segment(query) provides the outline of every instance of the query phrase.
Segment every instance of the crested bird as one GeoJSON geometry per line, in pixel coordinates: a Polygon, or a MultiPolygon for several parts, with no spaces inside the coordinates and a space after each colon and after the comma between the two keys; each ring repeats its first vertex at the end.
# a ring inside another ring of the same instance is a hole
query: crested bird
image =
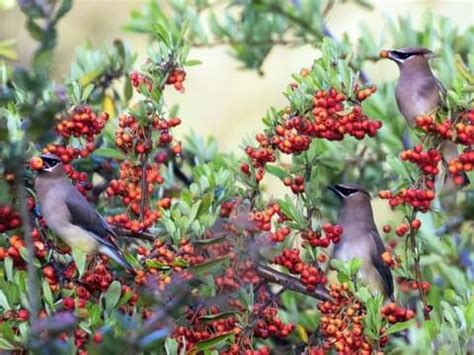
{"type": "Polygon", "coordinates": [[[386,252],[386,249],[375,224],[371,204],[371,198],[369,194],[366,190],[359,186],[351,184],[340,184],[327,187],[335,193],[342,205],[337,223],[342,226],[343,230],[340,242],[336,244],[333,250],[333,257],[342,261],[346,261],[356,258],[361,258],[363,263],[359,271],[360,277],[370,290],[379,292],[387,298],[393,299],[394,285],[391,270],[387,264],[382,260],[382,254],[386,252]]]}
{"type": "MultiPolygon", "coordinates": [[[[390,59],[398,65],[400,74],[395,90],[395,95],[398,108],[410,127],[414,128],[416,119],[419,116],[432,114],[442,105],[442,99],[446,94],[446,90],[443,85],[434,75],[428,61],[434,54],[431,50],[419,47],[388,50],[381,51],[381,57],[390,59]]],[[[444,140],[440,148],[443,158],[443,162],[446,167],[450,160],[455,159],[458,155],[457,147],[455,143],[449,140],[444,140]]],[[[466,174],[462,173],[462,186],[469,184],[469,180],[466,174]]],[[[454,186],[452,182],[448,183],[454,186]]]]}
{"type": "Polygon", "coordinates": [[[104,219],[99,215],[86,199],[72,184],[67,175],[60,159],[55,154],[42,154],[41,158],[42,162],[37,174],[34,185],[41,212],[49,228],[67,244],[72,247],[77,248],[90,255],[98,252],[106,255],[133,274],[135,273],[134,269],[125,259],[123,254],[111,238],[117,238],[117,235],[104,219]]]}

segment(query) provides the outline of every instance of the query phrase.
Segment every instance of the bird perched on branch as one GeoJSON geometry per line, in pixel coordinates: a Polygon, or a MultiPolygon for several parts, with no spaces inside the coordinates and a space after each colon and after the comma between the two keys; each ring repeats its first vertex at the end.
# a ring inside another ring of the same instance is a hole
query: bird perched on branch
{"type": "MultiPolygon", "coordinates": [[[[406,120],[409,125],[413,128],[417,117],[434,113],[441,105],[442,99],[446,94],[446,90],[441,82],[436,78],[431,70],[428,60],[434,56],[434,53],[426,48],[417,47],[415,48],[405,48],[389,50],[384,50],[379,54],[383,58],[387,58],[397,63],[400,73],[399,79],[396,86],[395,92],[396,100],[399,110],[406,120]]],[[[443,158],[444,165],[447,166],[450,160],[455,159],[458,155],[457,147],[455,143],[449,140],[444,140],[440,147],[443,158]]],[[[469,184],[469,180],[466,174],[462,173],[462,186],[469,184]]]]}
{"type": "Polygon", "coordinates": [[[333,250],[333,258],[346,261],[356,258],[361,258],[363,263],[359,271],[359,274],[363,282],[373,291],[379,292],[387,298],[393,299],[394,285],[391,270],[387,264],[382,260],[382,254],[386,252],[385,247],[377,229],[374,219],[370,200],[370,196],[366,190],[358,186],[350,184],[339,184],[327,187],[336,194],[342,204],[337,224],[342,225],[343,231],[340,242],[336,244],[333,250]]]}
{"type": "Polygon", "coordinates": [[[135,270],[125,259],[121,251],[110,237],[118,238],[116,234],[103,218],[98,214],[85,198],[71,183],[59,158],[52,154],[43,154],[39,160],[36,168],[38,172],[34,185],[41,212],[49,228],[66,243],[72,247],[78,248],[87,254],[103,253],[112,259],[133,274],[135,270]]]}

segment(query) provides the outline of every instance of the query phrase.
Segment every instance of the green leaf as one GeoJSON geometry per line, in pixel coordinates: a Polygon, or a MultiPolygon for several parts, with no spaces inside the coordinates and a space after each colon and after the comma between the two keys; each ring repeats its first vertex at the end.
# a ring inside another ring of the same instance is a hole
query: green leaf
{"type": "Polygon", "coordinates": [[[55,23],[71,10],[73,4],[73,0],[62,0],[61,5],[57,11],[56,14],[55,19],[55,23]]]}
{"type": "Polygon", "coordinates": [[[117,150],[112,148],[108,148],[104,147],[105,148],[100,148],[94,151],[94,153],[95,155],[104,157],[109,158],[117,159],[122,160],[126,159],[126,157],[124,154],[117,150]]]}
{"type": "Polygon", "coordinates": [[[44,279],[42,286],[43,292],[43,296],[48,305],[50,306],[51,310],[55,310],[53,296],[49,285],[44,279]]]}
{"type": "Polygon", "coordinates": [[[210,261],[206,263],[204,263],[194,266],[188,270],[192,271],[190,272],[199,273],[203,273],[208,271],[218,266],[222,265],[228,261],[228,257],[221,257],[223,258],[218,258],[210,261]]]}
{"type": "MultiPolygon", "coordinates": [[[[28,251],[26,247],[22,247],[19,251],[20,255],[25,262],[29,262],[28,251]]],[[[39,261],[35,258],[33,258],[33,264],[34,266],[39,268],[41,265],[39,261]]]]}
{"type": "Polygon", "coordinates": [[[87,257],[86,253],[85,253],[77,248],[72,248],[72,255],[79,273],[79,276],[83,276],[84,272],[85,272],[87,257]]]}
{"type": "Polygon", "coordinates": [[[188,66],[188,67],[202,64],[203,63],[199,60],[189,60],[184,63],[184,66],[188,66]]]}
{"type": "Polygon", "coordinates": [[[94,89],[95,88],[94,84],[91,83],[87,85],[83,90],[81,98],[81,102],[86,102],[88,98],[94,89]]]}
{"type": "Polygon", "coordinates": [[[221,344],[234,337],[234,333],[230,332],[231,333],[226,333],[209,339],[204,341],[196,342],[195,347],[199,350],[204,350],[213,348],[220,344],[221,344]]]}
{"type": "Polygon", "coordinates": [[[386,335],[390,335],[401,331],[409,328],[415,325],[416,323],[416,319],[411,319],[411,320],[394,324],[389,327],[386,332],[386,335]]]}
{"type": "Polygon", "coordinates": [[[208,315],[200,317],[199,319],[204,322],[209,322],[224,319],[231,317],[239,313],[235,311],[230,311],[228,312],[224,312],[211,315],[208,315]]]}
{"type": "Polygon", "coordinates": [[[110,285],[104,296],[105,302],[105,309],[110,312],[116,305],[118,302],[120,298],[121,294],[121,286],[120,282],[115,280],[110,285]]]}
{"type": "Polygon", "coordinates": [[[19,349],[13,345],[13,344],[9,342],[5,339],[4,338],[0,338],[0,350],[14,350],[19,349]]]}
{"type": "Polygon", "coordinates": [[[284,170],[274,165],[266,165],[266,170],[271,174],[277,177],[282,180],[285,178],[290,176],[290,174],[284,170]]]}
{"type": "Polygon", "coordinates": [[[11,257],[7,257],[4,261],[4,265],[7,278],[8,281],[13,281],[13,261],[11,257]]]}
{"type": "Polygon", "coordinates": [[[149,268],[161,270],[165,271],[166,270],[170,270],[171,268],[171,266],[162,262],[158,261],[154,259],[147,259],[145,262],[146,266],[149,268]]]}
{"type": "Polygon", "coordinates": [[[176,340],[170,337],[167,337],[165,341],[165,347],[166,355],[177,355],[178,351],[178,344],[176,340]]]}

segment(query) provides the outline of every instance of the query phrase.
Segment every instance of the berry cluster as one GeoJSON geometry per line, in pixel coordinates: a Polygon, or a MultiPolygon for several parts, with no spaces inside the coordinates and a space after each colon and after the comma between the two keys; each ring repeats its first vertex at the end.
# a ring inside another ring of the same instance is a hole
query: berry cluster
{"type": "Polygon", "coordinates": [[[79,298],[85,299],[89,299],[90,295],[89,292],[102,291],[107,290],[113,280],[113,275],[111,271],[106,268],[105,260],[93,266],[95,267],[88,269],[81,279],[81,283],[85,285],[87,289],[82,288],[86,291],[89,290],[86,295],[85,291],[82,293],[77,291],[81,288],[76,289],[76,293],[79,298]]]}
{"type": "Polygon", "coordinates": [[[255,326],[254,332],[255,336],[265,339],[274,336],[281,338],[287,337],[289,335],[294,331],[295,327],[293,324],[284,324],[278,316],[278,309],[274,307],[266,307],[262,309],[263,305],[261,304],[256,304],[254,308],[253,313],[258,319],[255,326]]]}
{"type": "Polygon", "coordinates": [[[453,180],[456,185],[462,185],[465,183],[465,179],[462,173],[465,172],[469,172],[474,170],[474,150],[470,149],[466,149],[464,152],[459,155],[457,159],[451,160],[449,163],[448,169],[449,173],[453,176],[453,180]]]}
{"type": "Polygon", "coordinates": [[[129,75],[130,81],[133,87],[134,87],[139,91],[137,92],[141,92],[140,87],[140,86],[144,85],[150,93],[152,89],[153,83],[152,79],[136,71],[132,71],[129,75]]]}
{"type": "Polygon", "coordinates": [[[295,176],[294,179],[289,178],[291,177],[286,177],[283,181],[284,185],[286,186],[290,186],[291,189],[294,194],[304,193],[305,189],[304,182],[304,178],[301,176],[295,176]]]}
{"type": "MultiPolygon", "coordinates": [[[[249,217],[255,224],[257,229],[261,231],[271,231],[271,220],[274,215],[278,215],[280,221],[284,218],[279,205],[275,203],[269,206],[265,209],[263,211],[259,211],[250,213],[249,217]]],[[[283,240],[289,233],[289,229],[284,229],[279,232],[274,234],[271,238],[276,241],[283,240]]]]}
{"type": "Polygon", "coordinates": [[[394,195],[388,190],[384,190],[379,192],[379,197],[382,199],[388,199],[389,203],[392,208],[396,207],[402,204],[406,204],[410,205],[414,208],[424,213],[428,211],[435,196],[435,192],[433,190],[415,189],[410,188],[408,189],[402,189],[401,191],[394,195]]]}
{"type": "Polygon", "coordinates": [[[324,237],[320,231],[315,231],[309,230],[301,232],[300,237],[306,242],[313,247],[318,247],[327,248],[332,241],[334,244],[338,243],[343,232],[343,228],[339,225],[333,225],[329,223],[325,223],[322,227],[324,233],[324,237]]]}
{"type": "Polygon", "coordinates": [[[184,88],[183,83],[186,77],[186,72],[181,68],[175,68],[169,75],[167,79],[166,84],[174,86],[176,90],[181,91],[179,92],[184,92],[184,88]]]}
{"type": "Polygon", "coordinates": [[[434,178],[439,172],[438,166],[441,159],[441,155],[439,151],[433,148],[423,152],[423,147],[420,145],[416,145],[413,149],[405,150],[400,154],[400,158],[404,161],[408,161],[415,164],[420,168],[424,175],[434,178]]]}
{"type": "MultiPolygon", "coordinates": [[[[397,281],[399,285],[400,291],[406,293],[412,290],[417,290],[419,289],[419,285],[417,281],[415,280],[408,279],[404,278],[398,278],[397,281]]],[[[421,284],[421,289],[425,292],[430,290],[431,288],[431,284],[427,281],[422,281],[421,284]]]]}
{"type": "MultiPolygon", "coordinates": [[[[366,312],[363,306],[350,292],[347,283],[340,284],[342,285],[334,284],[330,285],[330,291],[333,301],[327,301],[319,303],[318,307],[322,315],[320,323],[320,331],[324,339],[322,346],[325,353],[330,351],[333,347],[338,353],[345,354],[351,354],[355,353],[371,355],[372,347],[366,338],[363,333],[364,329],[363,322],[366,312]]],[[[380,337],[380,345],[384,346],[388,340],[387,336],[380,337]]]]}
{"type": "MultiPolygon", "coordinates": [[[[345,106],[350,105],[346,97],[342,94],[333,89],[326,91],[321,91],[316,92],[313,100],[314,105],[313,110],[314,119],[313,132],[312,136],[329,140],[342,140],[345,134],[351,135],[357,139],[362,139],[366,135],[373,137],[382,126],[382,121],[373,121],[363,114],[360,106],[356,105],[348,108],[344,111],[345,106]]],[[[369,96],[376,91],[375,87],[362,90],[356,89],[357,97],[360,101],[364,100],[369,96]]]]}
{"type": "Polygon", "coordinates": [[[316,289],[317,285],[321,284],[325,284],[327,280],[324,274],[320,269],[310,265],[304,263],[300,257],[300,249],[285,249],[272,261],[276,264],[281,265],[288,269],[290,273],[300,275],[300,279],[309,292],[316,289]]]}
{"type": "MultiPolygon", "coordinates": [[[[364,115],[359,104],[355,105],[343,94],[333,89],[325,91],[321,89],[314,94],[311,118],[296,114],[292,114],[290,110],[286,110],[281,113],[281,122],[275,125],[274,129],[265,134],[257,134],[256,139],[259,147],[246,146],[245,151],[256,171],[255,176],[257,182],[261,181],[265,172],[264,168],[267,163],[276,161],[275,149],[287,154],[297,154],[307,150],[313,138],[323,138],[331,141],[343,139],[346,134],[362,140],[366,135],[373,137],[382,125],[382,121],[375,121],[364,115]]],[[[353,91],[360,102],[375,92],[375,87],[360,90],[356,86],[353,91]]],[[[245,175],[250,176],[250,166],[246,163],[241,165],[241,170],[245,175]]],[[[299,193],[301,188],[292,187],[293,192],[299,193]]]]}
{"type": "Polygon", "coordinates": [[[5,204],[0,206],[0,233],[3,233],[10,230],[13,230],[17,228],[21,225],[21,219],[19,214],[15,211],[11,205],[5,204]]]}
{"type": "Polygon", "coordinates": [[[470,146],[474,144],[474,108],[461,113],[455,123],[448,118],[445,119],[441,122],[436,122],[432,116],[426,115],[417,117],[415,122],[417,126],[426,132],[430,133],[434,133],[445,139],[452,140],[457,143],[462,144],[466,146],[470,146]]]}
{"type": "Polygon", "coordinates": [[[382,307],[381,312],[383,318],[387,320],[391,324],[407,321],[415,317],[415,312],[412,310],[399,307],[394,303],[391,303],[382,307]]]}
{"type": "Polygon", "coordinates": [[[65,116],[56,126],[57,133],[66,139],[73,137],[84,137],[87,141],[92,142],[94,139],[95,135],[100,134],[109,118],[108,113],[95,114],[90,106],[75,106],[66,118],[65,116]]]}
{"type": "MultiPolygon", "coordinates": [[[[142,196],[142,175],[146,174],[145,182],[146,194],[149,195],[154,191],[156,184],[162,184],[164,180],[159,171],[159,165],[155,163],[147,164],[145,168],[135,165],[126,160],[120,166],[119,179],[112,180],[107,188],[106,193],[108,197],[120,196],[122,202],[134,215],[138,216],[140,212],[142,196]]],[[[136,219],[131,219],[126,215],[122,214],[108,217],[109,223],[120,225],[125,228],[130,230],[135,233],[147,228],[160,218],[160,213],[145,206],[144,215],[142,220],[136,219]]]]}

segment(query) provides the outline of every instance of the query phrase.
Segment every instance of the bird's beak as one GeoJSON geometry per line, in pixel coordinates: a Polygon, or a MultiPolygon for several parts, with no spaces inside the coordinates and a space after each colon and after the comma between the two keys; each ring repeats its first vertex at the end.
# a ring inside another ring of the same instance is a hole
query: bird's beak
{"type": "Polygon", "coordinates": [[[333,185],[331,186],[327,186],[327,190],[328,189],[335,193],[336,195],[339,199],[343,199],[344,197],[344,196],[340,190],[339,187],[339,185],[333,185]]]}
{"type": "Polygon", "coordinates": [[[379,53],[379,57],[383,59],[388,59],[396,61],[395,56],[393,54],[392,50],[384,49],[379,53]]]}

